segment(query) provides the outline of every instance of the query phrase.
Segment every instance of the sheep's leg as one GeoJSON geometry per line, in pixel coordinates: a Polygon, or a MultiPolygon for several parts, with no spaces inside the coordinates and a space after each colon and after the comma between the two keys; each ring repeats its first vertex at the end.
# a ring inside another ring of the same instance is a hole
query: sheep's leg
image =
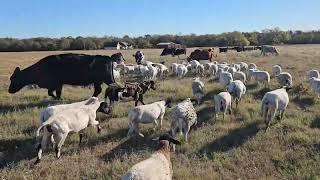
{"type": "Polygon", "coordinates": [[[82,140],[84,135],[83,132],[80,132],[79,135],[79,146],[81,146],[82,140]]]}
{"type": "Polygon", "coordinates": [[[225,110],[223,113],[223,122],[225,118],[225,110]]]}
{"type": "MultiPolygon", "coordinates": [[[[176,135],[176,131],[179,130],[177,128],[179,127],[173,127],[175,128],[171,129],[171,135],[175,140],[176,135]]],[[[173,151],[175,151],[175,144],[172,145],[173,151]]]]}
{"type": "Polygon", "coordinates": [[[157,120],[154,120],[155,127],[154,125],[153,131],[156,131],[156,126],[157,128],[158,124],[157,120]]]}
{"type": "Polygon", "coordinates": [[[101,84],[102,83],[94,83],[94,92],[93,97],[97,97],[101,92],[102,91],[101,84]]]}
{"type": "Polygon", "coordinates": [[[280,113],[280,120],[282,120],[284,115],[285,110],[281,110],[280,113]]]}
{"type": "Polygon", "coordinates": [[[41,142],[38,146],[37,148],[38,152],[38,156],[36,161],[35,164],[39,163],[41,161],[43,149],[44,151],[47,146],[48,141],[49,137],[51,137],[52,134],[51,133],[49,134],[44,134],[42,138],[41,142]]]}
{"type": "Polygon", "coordinates": [[[61,148],[66,138],[68,133],[64,133],[66,134],[61,134],[57,135],[57,145],[55,149],[56,153],[56,157],[59,158],[60,158],[61,154],[61,148]]]}
{"type": "Polygon", "coordinates": [[[185,142],[188,142],[188,134],[190,130],[190,126],[188,124],[186,128],[185,126],[184,133],[185,142]]]}

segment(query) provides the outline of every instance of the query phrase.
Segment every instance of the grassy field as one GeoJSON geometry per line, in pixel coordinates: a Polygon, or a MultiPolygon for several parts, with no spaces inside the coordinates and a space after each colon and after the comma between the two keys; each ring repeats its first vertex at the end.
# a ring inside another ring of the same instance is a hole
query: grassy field
{"type": "MultiPolygon", "coordinates": [[[[320,179],[320,103],[314,94],[309,91],[298,100],[294,91],[290,93],[290,104],[282,121],[275,120],[268,132],[264,131],[265,126],[259,114],[260,104],[263,95],[266,90],[251,82],[247,84],[248,93],[233,114],[224,120],[213,121],[213,115],[214,107],[213,96],[223,90],[212,77],[204,77],[206,95],[204,103],[200,106],[196,107],[198,115],[198,128],[190,132],[189,143],[183,143],[172,155],[174,179],[277,179],[320,179]]],[[[35,131],[39,124],[39,111],[45,106],[61,103],[48,97],[46,90],[42,89],[29,90],[25,88],[14,95],[7,93],[10,75],[16,66],[24,68],[46,56],[66,52],[24,52],[22,53],[0,53],[0,179],[118,179],[123,174],[134,164],[148,157],[155,150],[155,144],[151,139],[168,130],[169,124],[166,116],[163,129],[153,133],[151,125],[142,125],[141,130],[147,136],[143,138],[136,136],[126,139],[127,127],[127,111],[134,106],[134,102],[116,103],[112,118],[99,114],[99,118],[103,129],[101,134],[97,134],[94,128],[87,128],[84,143],[79,148],[77,134],[70,135],[62,149],[62,155],[60,159],[56,159],[53,151],[44,154],[42,162],[34,167],[36,152],[34,148],[35,141],[35,131]]],[[[306,71],[312,68],[320,69],[320,45],[279,46],[280,56],[261,57],[259,52],[252,52],[219,54],[217,61],[230,63],[243,61],[248,63],[253,62],[257,64],[259,69],[271,71],[272,64],[281,64],[284,70],[292,74],[295,86],[303,82],[307,88],[306,77],[306,71]]],[[[173,97],[177,101],[192,96],[191,87],[191,75],[179,82],[176,78],[170,77],[163,81],[158,81],[157,90],[148,92],[145,97],[145,102],[149,103],[169,97],[173,97]]],[[[94,91],[87,88],[64,86],[62,97],[64,103],[79,101],[91,96],[94,91]]],[[[164,60],[169,64],[178,60],[171,57],[159,58],[161,50],[155,49],[149,50],[144,50],[147,60],[158,62],[164,60]]],[[[116,51],[98,50],[100,51],[78,51],[87,54],[103,54],[110,55],[116,51]]],[[[134,63],[132,55],[134,50],[122,51],[128,63],[134,63]]],[[[276,80],[272,79],[270,90],[278,87],[276,80]]]]}

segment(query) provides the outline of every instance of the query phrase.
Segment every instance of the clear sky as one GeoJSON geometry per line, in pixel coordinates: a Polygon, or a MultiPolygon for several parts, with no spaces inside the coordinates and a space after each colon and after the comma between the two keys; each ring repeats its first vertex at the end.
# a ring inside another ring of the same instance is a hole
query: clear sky
{"type": "Polygon", "coordinates": [[[19,38],[38,37],[85,36],[97,36],[101,37],[106,35],[121,36],[125,35],[134,36],[149,34],[187,34],[194,33],[198,34],[217,33],[235,31],[261,31],[262,29],[278,27],[284,30],[320,30],[320,0],[206,0],[0,0],[0,37],[15,37],[19,38]]]}

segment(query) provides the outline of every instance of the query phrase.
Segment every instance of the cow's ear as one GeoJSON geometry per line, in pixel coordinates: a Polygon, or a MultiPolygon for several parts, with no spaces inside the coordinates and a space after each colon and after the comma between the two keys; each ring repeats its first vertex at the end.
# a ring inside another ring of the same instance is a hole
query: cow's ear
{"type": "Polygon", "coordinates": [[[16,67],[14,71],[14,73],[19,73],[21,71],[19,67],[16,67]]]}

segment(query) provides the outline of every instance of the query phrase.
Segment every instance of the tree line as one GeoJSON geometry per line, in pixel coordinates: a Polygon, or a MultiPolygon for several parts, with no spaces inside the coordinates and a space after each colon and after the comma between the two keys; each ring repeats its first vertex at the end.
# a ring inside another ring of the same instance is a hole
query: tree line
{"type": "Polygon", "coordinates": [[[137,37],[131,37],[127,36],[119,37],[108,36],[102,37],[80,37],[45,38],[41,37],[37,38],[22,39],[10,38],[0,38],[0,51],[3,52],[32,51],[44,51],[67,50],[88,50],[103,49],[106,45],[115,44],[119,41],[123,41],[132,44],[138,48],[156,48],[156,44],[160,42],[173,42],[186,45],[188,47],[192,47],[235,46],[262,45],[266,44],[270,45],[289,44],[320,44],[320,30],[304,32],[305,31],[283,31],[278,28],[273,29],[267,29],[260,32],[239,32],[237,31],[219,34],[214,34],[198,35],[194,34],[184,35],[148,35],[137,37]]]}

